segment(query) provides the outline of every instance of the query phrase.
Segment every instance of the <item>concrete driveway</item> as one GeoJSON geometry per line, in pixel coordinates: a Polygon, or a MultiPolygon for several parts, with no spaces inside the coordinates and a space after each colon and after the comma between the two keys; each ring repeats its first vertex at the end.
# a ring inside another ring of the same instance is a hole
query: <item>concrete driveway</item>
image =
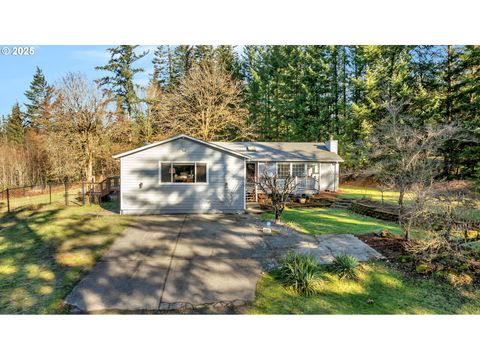
{"type": "Polygon", "coordinates": [[[139,217],[114,243],[108,252],[95,267],[74,289],[65,299],[65,303],[83,312],[126,311],[152,311],[177,309],[185,307],[190,308],[211,304],[226,304],[239,305],[254,299],[257,281],[262,271],[262,267],[271,257],[268,249],[262,238],[259,226],[251,215],[174,215],[139,217]]]}

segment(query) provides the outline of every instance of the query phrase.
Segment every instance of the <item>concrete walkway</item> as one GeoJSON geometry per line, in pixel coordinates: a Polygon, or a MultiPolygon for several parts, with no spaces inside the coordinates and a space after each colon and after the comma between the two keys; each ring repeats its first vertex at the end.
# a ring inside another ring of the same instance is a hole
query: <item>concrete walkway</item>
{"type": "Polygon", "coordinates": [[[220,303],[240,304],[254,299],[256,284],[264,264],[270,256],[258,228],[248,215],[180,215],[178,216],[158,216],[140,217],[117,239],[108,252],[89,274],[83,279],[65,299],[65,303],[83,312],[126,311],[149,311],[166,310],[220,303]]]}
{"type": "Polygon", "coordinates": [[[359,261],[365,261],[373,259],[380,259],[385,257],[363,242],[355,236],[350,234],[329,234],[327,235],[317,235],[314,242],[303,242],[298,245],[296,251],[313,256],[320,264],[327,264],[333,262],[335,256],[340,255],[350,255],[354,257],[359,261]]]}
{"type": "Polygon", "coordinates": [[[384,256],[363,242],[355,236],[350,234],[344,234],[310,235],[301,233],[286,225],[276,224],[273,227],[273,234],[264,237],[267,245],[275,259],[279,261],[287,251],[293,251],[313,256],[320,264],[327,264],[333,262],[335,256],[347,254],[353,256],[359,261],[365,261],[373,259],[380,259],[384,256]]]}

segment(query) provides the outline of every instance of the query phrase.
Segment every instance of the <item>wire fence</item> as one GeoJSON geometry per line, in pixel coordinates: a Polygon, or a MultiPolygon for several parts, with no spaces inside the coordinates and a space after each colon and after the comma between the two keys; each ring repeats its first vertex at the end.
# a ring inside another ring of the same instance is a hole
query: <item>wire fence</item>
{"type": "Polygon", "coordinates": [[[36,185],[23,186],[3,189],[0,193],[0,213],[17,211],[23,209],[40,209],[43,205],[60,204],[67,206],[80,206],[90,204],[101,204],[109,203],[109,206],[113,211],[116,207],[117,195],[120,187],[119,182],[119,177],[109,177],[100,182],[79,182],[58,184],[36,185]]]}

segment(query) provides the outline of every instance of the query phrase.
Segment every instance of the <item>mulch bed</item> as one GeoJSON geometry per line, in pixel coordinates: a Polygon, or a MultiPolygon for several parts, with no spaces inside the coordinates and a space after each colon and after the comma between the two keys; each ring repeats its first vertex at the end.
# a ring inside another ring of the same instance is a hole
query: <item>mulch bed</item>
{"type": "Polygon", "coordinates": [[[403,237],[390,234],[382,236],[381,234],[369,233],[371,234],[358,235],[357,237],[370,246],[379,252],[383,255],[390,260],[394,260],[401,256],[408,255],[403,246],[404,242],[403,237]]]}

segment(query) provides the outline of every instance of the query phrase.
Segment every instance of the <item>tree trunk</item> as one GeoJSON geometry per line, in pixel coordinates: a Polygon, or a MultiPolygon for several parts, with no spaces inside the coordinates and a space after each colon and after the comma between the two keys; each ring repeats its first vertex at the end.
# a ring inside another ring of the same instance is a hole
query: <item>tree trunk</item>
{"type": "Polygon", "coordinates": [[[404,199],[405,191],[404,187],[401,187],[399,191],[399,197],[398,201],[399,207],[399,226],[403,233],[404,240],[408,241],[409,234],[408,229],[405,229],[404,222],[404,199]]]}
{"type": "Polygon", "coordinates": [[[91,147],[87,145],[87,148],[85,156],[86,156],[86,162],[84,171],[85,173],[85,180],[88,181],[92,181],[93,177],[93,151],[89,148],[91,147]]]}
{"type": "Polygon", "coordinates": [[[452,119],[452,93],[453,83],[452,79],[453,57],[453,46],[448,44],[447,49],[447,65],[446,80],[447,84],[446,105],[446,121],[448,124],[451,123],[452,119]]]}

